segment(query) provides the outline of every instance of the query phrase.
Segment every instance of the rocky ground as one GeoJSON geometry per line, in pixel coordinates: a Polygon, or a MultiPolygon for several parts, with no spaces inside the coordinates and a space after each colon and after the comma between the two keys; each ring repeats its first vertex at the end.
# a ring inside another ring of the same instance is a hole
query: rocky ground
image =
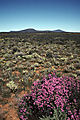
{"type": "Polygon", "coordinates": [[[37,33],[33,34],[27,33],[0,33],[0,120],[19,120],[19,118],[17,112],[17,105],[19,101],[19,100],[23,95],[28,93],[30,90],[31,85],[35,80],[42,79],[42,78],[44,74],[47,78],[47,75],[55,70],[57,71],[58,76],[61,76],[62,74],[67,75],[73,77],[78,77],[80,80],[80,34],[62,33],[37,33]]]}

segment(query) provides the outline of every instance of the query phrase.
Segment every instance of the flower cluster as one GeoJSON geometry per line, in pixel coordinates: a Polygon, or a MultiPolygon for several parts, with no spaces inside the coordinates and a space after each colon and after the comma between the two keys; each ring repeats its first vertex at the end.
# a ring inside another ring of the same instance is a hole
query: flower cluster
{"type": "Polygon", "coordinates": [[[24,96],[20,102],[19,105],[19,115],[21,120],[34,119],[36,120],[40,117],[44,115],[45,116],[53,116],[54,110],[55,109],[57,109],[57,112],[60,108],[63,113],[66,113],[66,120],[79,120],[80,111],[79,108],[80,91],[79,89],[80,85],[80,81],[71,77],[61,76],[63,77],[57,77],[55,73],[51,74],[49,74],[47,80],[45,77],[41,80],[37,81],[34,82],[31,88],[31,93],[27,95],[24,95],[24,96]]]}

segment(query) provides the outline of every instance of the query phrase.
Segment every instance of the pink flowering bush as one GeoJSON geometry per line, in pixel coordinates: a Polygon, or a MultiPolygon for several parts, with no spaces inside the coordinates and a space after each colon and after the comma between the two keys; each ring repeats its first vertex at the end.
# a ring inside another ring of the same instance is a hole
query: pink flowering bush
{"type": "MultiPolygon", "coordinates": [[[[57,112],[57,113],[58,118],[60,109],[63,114],[66,114],[66,116],[64,120],[79,120],[80,111],[79,106],[80,108],[80,87],[80,81],[71,77],[61,76],[63,77],[57,77],[55,73],[51,74],[49,74],[47,80],[45,77],[41,80],[39,81],[35,81],[32,86],[31,89],[31,93],[27,95],[24,95],[24,96],[21,100],[19,104],[19,114],[20,120],[39,120],[40,117],[44,116],[48,116],[53,117],[54,115],[54,111],[56,108],[57,112]]],[[[61,120],[61,118],[58,119],[61,120]]]]}

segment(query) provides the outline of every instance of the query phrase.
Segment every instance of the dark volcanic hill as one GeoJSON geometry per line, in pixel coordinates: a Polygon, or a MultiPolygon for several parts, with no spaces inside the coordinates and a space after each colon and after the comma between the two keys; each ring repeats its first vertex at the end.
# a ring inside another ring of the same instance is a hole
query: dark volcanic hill
{"type": "Polygon", "coordinates": [[[28,29],[17,31],[9,31],[12,32],[25,32],[34,33],[38,31],[32,28],[30,28],[28,29]]]}
{"type": "Polygon", "coordinates": [[[37,32],[37,30],[30,28],[28,29],[22,30],[19,32],[27,32],[32,33],[37,32]]]}
{"type": "Polygon", "coordinates": [[[52,31],[54,32],[65,32],[65,31],[58,29],[56,30],[52,31]]]}
{"type": "Polygon", "coordinates": [[[52,30],[43,30],[45,31],[40,30],[36,30],[32,28],[27,29],[18,31],[9,31],[12,32],[21,32],[26,33],[24,32],[29,33],[40,33],[47,32],[45,33],[54,32],[66,32],[64,31],[59,29],[51,31],[52,30]]]}

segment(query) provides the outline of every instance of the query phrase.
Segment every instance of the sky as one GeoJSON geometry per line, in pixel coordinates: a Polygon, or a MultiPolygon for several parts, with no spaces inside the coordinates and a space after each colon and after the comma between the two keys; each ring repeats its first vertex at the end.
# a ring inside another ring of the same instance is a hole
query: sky
{"type": "Polygon", "coordinates": [[[22,30],[30,28],[33,28],[37,30],[54,30],[59,29],[64,30],[68,32],[80,32],[80,0],[0,0],[0,32],[6,32],[13,31],[22,30]]]}

